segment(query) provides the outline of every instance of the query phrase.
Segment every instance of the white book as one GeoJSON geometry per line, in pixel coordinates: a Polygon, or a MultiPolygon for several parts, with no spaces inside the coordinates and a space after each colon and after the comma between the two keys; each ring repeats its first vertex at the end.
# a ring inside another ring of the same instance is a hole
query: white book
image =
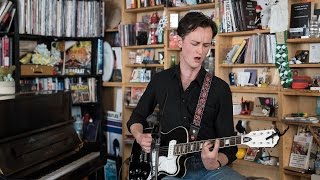
{"type": "Polygon", "coordinates": [[[5,15],[10,9],[12,5],[12,2],[10,1],[8,1],[7,5],[2,13],[1,12],[0,18],[0,22],[1,22],[5,15]]]}
{"type": "Polygon", "coordinates": [[[309,159],[311,151],[312,146],[313,136],[295,135],[292,144],[291,152],[290,156],[289,165],[291,167],[304,169],[308,169],[309,167],[309,159]]]}
{"type": "Polygon", "coordinates": [[[309,46],[309,63],[320,63],[320,43],[310,43],[309,46]]]}
{"type": "Polygon", "coordinates": [[[24,34],[25,32],[25,0],[19,0],[17,1],[18,3],[18,11],[19,19],[18,17],[19,21],[19,32],[20,34],[24,34]]]}
{"type": "Polygon", "coordinates": [[[0,14],[1,16],[3,12],[8,3],[8,0],[3,0],[0,7],[0,14]]]}

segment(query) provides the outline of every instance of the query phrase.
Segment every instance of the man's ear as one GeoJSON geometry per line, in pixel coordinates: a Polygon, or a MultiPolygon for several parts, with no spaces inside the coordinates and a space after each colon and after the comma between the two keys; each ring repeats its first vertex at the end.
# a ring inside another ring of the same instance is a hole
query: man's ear
{"type": "Polygon", "coordinates": [[[178,47],[181,48],[182,48],[182,45],[183,41],[182,43],[183,40],[181,36],[178,36],[178,47]]]}

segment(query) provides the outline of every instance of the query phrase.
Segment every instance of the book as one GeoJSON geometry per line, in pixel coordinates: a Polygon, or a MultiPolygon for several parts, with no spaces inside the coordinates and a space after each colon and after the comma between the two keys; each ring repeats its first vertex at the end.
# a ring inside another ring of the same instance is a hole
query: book
{"type": "Polygon", "coordinates": [[[320,63],[320,43],[310,43],[309,46],[309,63],[320,63]]]}
{"type": "Polygon", "coordinates": [[[242,51],[245,47],[245,45],[246,45],[248,40],[246,39],[244,39],[241,43],[239,47],[235,53],[232,58],[232,63],[235,63],[238,57],[242,51]]]}
{"type": "Polygon", "coordinates": [[[110,155],[114,156],[118,156],[122,157],[122,132],[122,114],[121,112],[111,111],[107,111],[105,117],[106,120],[106,124],[104,124],[104,133],[107,139],[108,144],[107,145],[107,153],[110,155]]]}
{"type": "Polygon", "coordinates": [[[309,163],[312,146],[313,142],[313,138],[312,136],[296,135],[295,135],[293,140],[292,145],[290,157],[289,162],[289,167],[298,168],[307,170],[309,167],[309,163]]]}
{"type": "Polygon", "coordinates": [[[257,2],[255,1],[243,0],[239,0],[240,14],[242,15],[241,17],[242,23],[243,21],[244,30],[250,30],[257,29],[257,27],[255,24],[255,19],[257,15],[255,8],[256,8],[257,4],[257,2]]]}
{"type": "Polygon", "coordinates": [[[244,72],[250,72],[250,75],[249,84],[255,85],[257,81],[257,69],[244,69],[244,72]]]}
{"type": "Polygon", "coordinates": [[[72,83],[71,85],[70,83],[70,88],[72,91],[72,95],[71,93],[72,98],[72,102],[75,103],[86,103],[91,102],[90,99],[89,85],[86,83],[81,83],[83,84],[77,83],[72,83]]]}
{"type": "Polygon", "coordinates": [[[275,99],[272,97],[255,97],[254,106],[253,110],[251,114],[251,115],[256,116],[264,116],[269,117],[274,116],[275,108],[275,99]]]}
{"type": "Polygon", "coordinates": [[[64,64],[64,68],[65,74],[69,75],[82,74],[90,75],[91,73],[91,52],[92,48],[91,41],[66,41],[65,43],[65,47],[64,64]]]}
{"type": "Polygon", "coordinates": [[[60,60],[54,65],[55,70],[58,75],[63,75],[64,73],[64,57],[65,53],[64,55],[65,49],[65,41],[54,41],[52,42],[51,43],[51,52],[56,51],[54,52],[59,53],[60,60]]]}
{"type": "Polygon", "coordinates": [[[290,38],[299,38],[306,35],[306,29],[308,28],[308,24],[311,18],[311,14],[313,14],[314,4],[315,3],[309,2],[304,2],[302,3],[295,3],[291,5],[290,22],[289,34],[290,38]]]}
{"type": "Polygon", "coordinates": [[[137,105],[145,90],[145,88],[141,87],[132,87],[131,90],[130,99],[129,106],[135,106],[137,105]]]}
{"type": "Polygon", "coordinates": [[[107,180],[114,180],[118,179],[118,177],[117,164],[115,160],[111,159],[107,159],[106,165],[104,165],[104,178],[107,180]]]}

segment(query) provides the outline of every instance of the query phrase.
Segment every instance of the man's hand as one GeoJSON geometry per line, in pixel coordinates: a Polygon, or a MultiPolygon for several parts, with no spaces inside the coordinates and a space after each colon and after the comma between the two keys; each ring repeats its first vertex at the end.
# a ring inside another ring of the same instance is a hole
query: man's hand
{"type": "Polygon", "coordinates": [[[145,134],[143,132],[143,126],[141,124],[135,123],[130,128],[132,134],[136,140],[137,143],[139,144],[143,151],[147,152],[147,153],[151,152],[151,148],[152,138],[151,133],[145,134]]]}
{"type": "Polygon", "coordinates": [[[213,145],[213,144],[207,141],[208,142],[205,142],[202,148],[201,155],[202,160],[204,165],[206,169],[211,170],[217,169],[221,166],[220,165],[218,161],[218,160],[221,162],[220,158],[219,160],[219,155],[218,153],[220,145],[220,143],[219,139],[216,139],[213,150],[211,152],[210,149],[213,145]]]}
{"type": "Polygon", "coordinates": [[[141,147],[143,151],[147,152],[148,153],[152,152],[151,151],[151,149],[152,137],[150,133],[146,134],[142,134],[144,133],[140,134],[136,137],[136,140],[139,145],[140,144],[141,147]]]}

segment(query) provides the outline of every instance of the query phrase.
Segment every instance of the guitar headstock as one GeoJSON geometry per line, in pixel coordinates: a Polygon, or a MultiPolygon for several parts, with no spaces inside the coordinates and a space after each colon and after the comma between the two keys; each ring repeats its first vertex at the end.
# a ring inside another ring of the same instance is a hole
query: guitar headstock
{"type": "Polygon", "coordinates": [[[242,144],[248,145],[250,147],[273,147],[277,144],[279,139],[280,139],[278,134],[277,133],[274,129],[269,129],[269,130],[251,131],[250,133],[243,135],[242,136],[242,144]]]}

